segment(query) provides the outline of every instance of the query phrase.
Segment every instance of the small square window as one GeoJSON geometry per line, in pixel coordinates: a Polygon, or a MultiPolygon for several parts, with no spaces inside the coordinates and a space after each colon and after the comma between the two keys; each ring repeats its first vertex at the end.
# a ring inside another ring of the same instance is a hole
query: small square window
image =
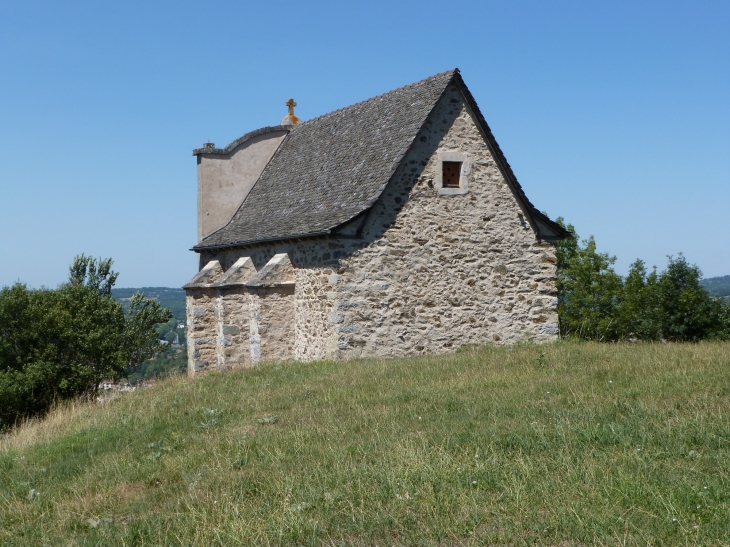
{"type": "Polygon", "coordinates": [[[460,188],[460,178],[462,162],[446,161],[442,161],[442,188],[460,188]]]}

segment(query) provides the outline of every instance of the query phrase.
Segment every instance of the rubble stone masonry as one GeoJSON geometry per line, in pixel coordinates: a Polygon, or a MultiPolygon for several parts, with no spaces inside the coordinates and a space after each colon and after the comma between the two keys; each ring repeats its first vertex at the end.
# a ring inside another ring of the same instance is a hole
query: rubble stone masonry
{"type": "Polygon", "coordinates": [[[224,288],[188,289],[188,315],[191,373],[211,367],[247,366],[260,359],[292,358],[301,360],[445,353],[467,344],[504,343],[526,340],[549,341],[558,336],[555,244],[537,239],[534,227],[497,166],[458,89],[453,85],[443,95],[375,205],[363,220],[358,233],[353,227],[347,234],[231,249],[203,255],[201,263],[217,259],[225,272],[243,257],[250,257],[255,270],[262,273],[275,255],[287,254],[291,278],[286,285],[275,282],[266,287],[248,286],[232,291],[224,288]],[[462,160],[461,184],[458,191],[442,192],[441,161],[462,160]]]}

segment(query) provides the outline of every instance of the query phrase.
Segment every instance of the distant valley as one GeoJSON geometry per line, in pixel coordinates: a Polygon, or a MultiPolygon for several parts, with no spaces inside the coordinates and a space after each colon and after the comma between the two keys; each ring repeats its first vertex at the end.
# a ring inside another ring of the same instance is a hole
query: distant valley
{"type": "Polygon", "coordinates": [[[730,275],[715,277],[702,280],[701,283],[712,297],[721,297],[725,302],[730,303],[730,275]]]}
{"type": "Polygon", "coordinates": [[[130,298],[137,292],[143,292],[147,297],[158,301],[164,307],[170,309],[174,318],[179,322],[184,323],[186,315],[185,308],[185,293],[184,289],[178,288],[156,287],[143,287],[139,288],[112,288],[112,296],[126,306],[130,298]]]}
{"type": "Polygon", "coordinates": [[[139,288],[112,288],[112,296],[123,304],[126,310],[130,298],[137,292],[143,292],[149,298],[156,300],[164,307],[170,310],[173,316],[169,322],[156,327],[160,342],[167,346],[164,352],[152,359],[128,371],[130,383],[134,384],[154,378],[161,377],[185,371],[187,366],[185,291],[180,288],[156,287],[143,287],[139,288]]]}

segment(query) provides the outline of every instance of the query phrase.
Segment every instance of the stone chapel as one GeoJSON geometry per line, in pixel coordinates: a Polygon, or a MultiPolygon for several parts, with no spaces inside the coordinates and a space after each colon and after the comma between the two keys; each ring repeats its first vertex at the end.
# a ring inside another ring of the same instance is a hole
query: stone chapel
{"type": "Polygon", "coordinates": [[[527,198],[457,68],[308,121],[298,121],[292,99],[282,124],[251,131],[222,149],[209,142],[195,151],[198,171],[198,243],[191,249],[199,254],[199,272],[186,284],[189,373],[249,366],[261,360],[342,358],[434,354],[453,351],[461,345],[555,340],[558,333],[555,242],[570,234],[537,210],[527,198]]]}

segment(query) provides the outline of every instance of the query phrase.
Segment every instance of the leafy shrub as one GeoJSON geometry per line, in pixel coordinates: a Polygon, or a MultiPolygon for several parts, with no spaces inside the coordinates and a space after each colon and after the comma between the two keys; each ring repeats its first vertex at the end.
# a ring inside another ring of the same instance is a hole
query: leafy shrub
{"type": "MultiPolygon", "coordinates": [[[[560,241],[557,248],[558,270],[557,278],[559,319],[561,335],[601,341],[612,341],[624,339],[691,341],[713,338],[717,339],[730,338],[730,307],[711,297],[700,282],[702,273],[696,265],[690,265],[681,253],[677,258],[668,257],[667,269],[659,274],[655,268],[648,273],[643,261],[638,260],[632,264],[626,279],[617,274],[613,268],[616,258],[605,253],[598,253],[593,236],[581,242],[575,237],[560,241]]],[[[559,223],[575,234],[575,228],[558,218],[559,223]]]]}
{"type": "Polygon", "coordinates": [[[21,283],[0,290],[0,402],[0,429],[10,426],[25,417],[45,412],[55,401],[81,396],[89,397],[95,394],[101,381],[107,379],[117,380],[124,376],[126,367],[135,366],[161,351],[153,325],[169,320],[169,311],[139,293],[131,299],[129,312],[125,315],[122,306],[111,297],[111,289],[118,275],[111,270],[112,260],[98,260],[82,255],[75,259],[70,269],[69,281],[55,290],[43,289],[33,290],[21,283]]]}

